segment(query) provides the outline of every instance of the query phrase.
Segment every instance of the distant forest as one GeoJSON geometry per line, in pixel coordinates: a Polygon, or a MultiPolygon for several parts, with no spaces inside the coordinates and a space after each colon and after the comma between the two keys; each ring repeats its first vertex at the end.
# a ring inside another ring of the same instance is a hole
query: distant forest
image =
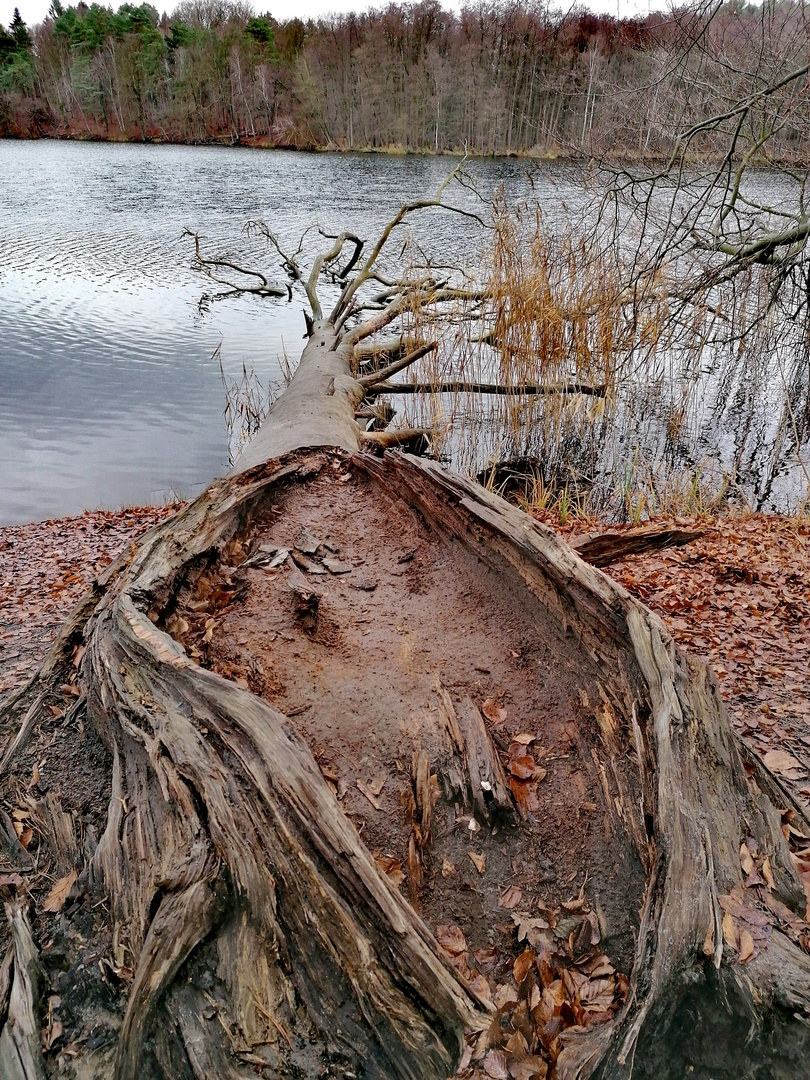
{"type": "MultiPolygon", "coordinates": [[[[47,136],[196,143],[220,142],[301,148],[368,149],[496,154],[664,156],[672,151],[676,131],[720,112],[745,84],[746,70],[767,66],[769,73],[807,63],[810,44],[804,6],[789,1],[760,7],[731,2],[710,20],[690,10],[623,20],[578,10],[566,15],[538,4],[480,2],[454,15],[432,0],[306,22],[255,14],[246,0],[184,0],[169,16],[148,5],[123,4],[119,9],[54,0],[45,23],[29,28],[17,12],[8,29],[0,27],[0,134],[15,137],[47,136]],[[764,17],[776,55],[762,58],[764,17]]],[[[805,156],[800,123],[792,127],[789,115],[767,150],[784,161],[805,156]]],[[[709,123],[691,151],[709,156],[718,152],[709,123]]]]}

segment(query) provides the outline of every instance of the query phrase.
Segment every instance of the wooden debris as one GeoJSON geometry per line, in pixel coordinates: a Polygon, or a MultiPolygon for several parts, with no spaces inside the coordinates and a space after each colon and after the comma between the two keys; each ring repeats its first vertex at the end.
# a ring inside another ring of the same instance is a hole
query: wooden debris
{"type": "Polygon", "coordinates": [[[572,539],[571,545],[583,559],[595,566],[604,567],[629,555],[674,546],[680,546],[693,542],[702,536],[705,530],[692,530],[650,525],[636,529],[625,531],[612,530],[597,534],[585,534],[572,539]]]}
{"type": "Polygon", "coordinates": [[[448,771],[452,783],[458,784],[459,773],[466,778],[463,789],[459,791],[468,807],[476,807],[485,820],[491,821],[500,811],[513,819],[514,808],[503,767],[487,730],[481,711],[471,698],[465,696],[456,708],[447,690],[440,686],[438,690],[442,719],[453,748],[458,767],[448,771]]]}

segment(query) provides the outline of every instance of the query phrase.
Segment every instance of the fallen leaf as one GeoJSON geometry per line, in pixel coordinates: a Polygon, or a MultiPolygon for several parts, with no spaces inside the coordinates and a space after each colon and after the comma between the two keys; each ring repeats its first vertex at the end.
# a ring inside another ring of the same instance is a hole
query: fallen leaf
{"type": "Polygon", "coordinates": [[[740,861],[743,871],[746,875],[750,875],[755,868],[755,864],[747,845],[743,843],[740,848],[740,861]]]}
{"type": "Polygon", "coordinates": [[[510,1060],[508,1067],[512,1080],[545,1080],[548,1073],[548,1064],[542,1057],[531,1055],[527,1055],[510,1060]]]}
{"type": "Polygon", "coordinates": [[[546,772],[542,767],[538,766],[534,758],[528,754],[523,754],[519,756],[511,759],[508,764],[509,771],[517,778],[523,780],[539,780],[545,778],[546,772]]]}
{"type": "Polygon", "coordinates": [[[589,982],[579,988],[579,1000],[588,1011],[594,1013],[601,1013],[609,1009],[613,1002],[615,991],[615,986],[612,978],[591,978],[589,982]]]}
{"type": "Polygon", "coordinates": [[[739,946],[739,954],[741,963],[745,963],[753,957],[754,953],[754,942],[752,936],[748,930],[744,928],[740,931],[739,946]]]}
{"type": "Polygon", "coordinates": [[[607,956],[603,953],[599,953],[595,958],[593,963],[589,968],[589,974],[592,979],[594,978],[612,976],[615,971],[607,956]]]}
{"type": "Polygon", "coordinates": [[[469,850],[468,854],[480,874],[485,874],[486,856],[484,853],[478,854],[469,850]]]}
{"type": "Polygon", "coordinates": [[[508,1004],[516,1004],[519,1000],[519,995],[517,990],[509,984],[501,984],[496,987],[494,998],[494,1003],[499,1010],[504,1010],[508,1004]]]}
{"type": "MultiPolygon", "coordinates": [[[[528,1049],[528,1044],[525,1037],[520,1029],[514,1031],[504,1046],[504,1050],[510,1055],[522,1055],[526,1053],[528,1049]]],[[[511,1061],[510,1063],[510,1074],[511,1072],[511,1061]]]]}
{"type": "Polygon", "coordinates": [[[370,785],[358,779],[356,782],[357,787],[369,802],[376,810],[381,811],[383,808],[376,796],[379,793],[375,793],[370,785]]]}
{"type": "Polygon", "coordinates": [[[534,964],[534,953],[532,949],[528,948],[516,958],[513,965],[513,976],[518,987],[522,985],[534,964]]]}
{"type": "Polygon", "coordinates": [[[584,906],[585,900],[583,896],[579,896],[579,897],[563,902],[561,906],[567,911],[574,912],[581,910],[584,906]]]}
{"type": "Polygon", "coordinates": [[[389,856],[380,856],[375,859],[379,867],[394,885],[400,885],[405,879],[405,875],[402,869],[402,861],[389,856]]]}
{"type": "Polygon", "coordinates": [[[725,912],[722,921],[722,928],[724,939],[727,945],[737,951],[739,951],[739,940],[736,926],[733,918],[729,912],[725,912]]]}
{"type": "Polygon", "coordinates": [[[497,962],[500,955],[497,949],[490,947],[475,949],[473,955],[479,966],[490,966],[497,962]]]}
{"type": "Polygon", "coordinates": [[[528,939],[530,932],[538,930],[550,930],[550,922],[543,916],[530,917],[526,912],[514,912],[511,917],[517,928],[517,937],[519,942],[528,939]]]}
{"type": "Polygon", "coordinates": [[[782,750],[770,750],[763,755],[763,760],[768,769],[779,774],[785,774],[795,771],[802,773],[806,771],[798,760],[792,755],[786,751],[782,750]]]}
{"type": "Polygon", "coordinates": [[[483,1064],[483,1069],[486,1075],[492,1080],[508,1080],[508,1071],[506,1057],[504,1053],[500,1050],[490,1050],[485,1057],[483,1064]]]}
{"type": "Polygon", "coordinates": [[[528,745],[535,741],[536,741],[536,735],[529,733],[521,733],[514,736],[514,741],[523,745],[528,745]]]}
{"type": "Polygon", "coordinates": [[[507,711],[493,698],[488,698],[483,704],[481,708],[483,713],[495,727],[502,725],[507,719],[507,711]]]}
{"type": "Polygon", "coordinates": [[[776,885],[769,858],[766,858],[763,863],[761,870],[763,878],[769,889],[775,890],[776,885]]]}
{"type": "Polygon", "coordinates": [[[58,1038],[59,1039],[63,1032],[63,1024],[59,1018],[54,1017],[47,1033],[44,1038],[44,1044],[43,1049],[47,1051],[51,1048],[58,1038]]]}
{"type": "Polygon", "coordinates": [[[24,827],[19,836],[19,841],[22,847],[27,850],[33,837],[33,830],[29,827],[24,827]]]}
{"type": "Polygon", "coordinates": [[[370,789],[375,796],[379,796],[386,782],[386,776],[382,774],[376,777],[369,785],[370,789]]]}
{"type": "Polygon", "coordinates": [[[69,873],[56,881],[43,903],[43,911],[55,913],[61,911],[68,896],[70,890],[77,878],[77,873],[75,869],[69,873]]]}
{"type": "Polygon", "coordinates": [[[468,979],[468,983],[472,991],[478,995],[478,997],[488,1004],[493,1004],[491,989],[488,980],[479,972],[473,972],[471,978],[468,979]]]}
{"type": "Polygon", "coordinates": [[[463,1072],[470,1064],[472,1058],[473,1046],[465,1046],[462,1056],[459,1062],[457,1073],[463,1072]]]}
{"type": "Polygon", "coordinates": [[[467,944],[463,933],[459,927],[455,925],[441,925],[436,927],[436,937],[438,944],[450,954],[456,956],[466,953],[467,949],[467,944]]]}
{"type": "Polygon", "coordinates": [[[444,858],[442,862],[441,874],[444,879],[448,877],[455,872],[455,868],[454,864],[445,858],[444,858]]]}
{"type": "Polygon", "coordinates": [[[510,910],[516,907],[522,901],[522,890],[514,884],[508,887],[506,891],[501,896],[499,900],[499,907],[510,910]]]}

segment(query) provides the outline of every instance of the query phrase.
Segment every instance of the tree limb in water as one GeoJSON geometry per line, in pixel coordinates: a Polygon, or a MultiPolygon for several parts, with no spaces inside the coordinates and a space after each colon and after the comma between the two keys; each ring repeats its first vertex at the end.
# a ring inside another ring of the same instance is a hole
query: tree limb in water
{"type": "Polygon", "coordinates": [[[810,973],[806,900],[788,838],[810,839],[810,821],[765,767],[734,737],[713,674],[676,648],[661,620],[580,557],[554,533],[484,489],[437,464],[404,454],[364,455],[355,416],[365,392],[353,375],[354,342],[329,319],[315,319],[295,376],[230,474],[133,545],[80,603],[31,681],[0,708],[3,797],[16,800],[35,763],[59,765],[63,817],[76,821],[92,775],[102,828],[87,830],[70,873],[53,883],[59,857],[44,829],[32,857],[0,886],[16,895],[7,917],[12,961],[0,971],[0,1058],[13,1080],[42,1080],[42,1046],[49,1076],[63,1067],[88,1080],[196,1080],[264,1074],[446,1080],[464,1054],[468,1069],[566,1077],[799,1076],[809,1053],[810,973]],[[17,900],[33,909],[30,933],[17,900]],[[48,974],[36,994],[32,972],[48,974]]]}

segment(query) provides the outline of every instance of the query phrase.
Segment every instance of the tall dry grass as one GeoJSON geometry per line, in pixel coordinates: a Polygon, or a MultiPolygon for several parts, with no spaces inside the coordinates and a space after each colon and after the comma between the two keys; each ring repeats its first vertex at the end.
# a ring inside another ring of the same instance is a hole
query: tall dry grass
{"type": "Polygon", "coordinates": [[[402,322],[411,337],[438,336],[439,348],[406,375],[434,389],[417,397],[390,397],[401,425],[432,427],[434,453],[491,484],[504,463],[519,462],[526,468],[525,501],[533,489],[561,504],[564,513],[596,514],[625,521],[642,521],[661,513],[713,514],[728,504],[789,510],[806,503],[810,486],[804,450],[810,435],[809,335],[804,321],[794,316],[801,307],[801,279],[793,287],[777,289],[767,268],[755,267],[717,285],[708,274],[693,289],[694,267],[651,260],[635,243],[629,229],[618,245],[615,226],[607,230],[584,215],[562,229],[550,227],[537,206],[512,209],[502,199],[495,205],[493,239],[477,276],[489,284],[486,299],[447,306],[439,319],[422,292],[402,322]],[[499,383],[515,391],[505,396],[436,392],[446,382],[499,383]],[[599,393],[574,392],[571,384],[598,389],[599,393]],[[545,386],[547,394],[528,393],[526,386],[545,386]]]}
{"type": "MultiPolygon", "coordinates": [[[[413,281],[403,315],[381,335],[399,334],[404,341],[437,341],[437,348],[395,379],[428,387],[424,393],[376,398],[376,412],[397,426],[430,428],[433,455],[532,506],[557,508],[560,517],[580,515],[639,522],[660,514],[714,515],[727,506],[789,510],[807,504],[810,483],[804,451],[810,436],[810,339],[806,282],[776,282],[767,267],[750,268],[727,281],[685,261],[676,265],[651,256],[626,224],[621,229],[586,211],[552,227],[536,204],[511,207],[500,197],[494,206],[492,236],[480,264],[455,275],[459,295],[437,304],[421,250],[403,247],[404,277],[413,281]],[[439,391],[447,383],[498,384],[510,393],[439,391]]],[[[252,373],[243,370],[241,381],[224,378],[227,394],[226,416],[233,455],[258,427],[271,399],[252,373]]]]}

